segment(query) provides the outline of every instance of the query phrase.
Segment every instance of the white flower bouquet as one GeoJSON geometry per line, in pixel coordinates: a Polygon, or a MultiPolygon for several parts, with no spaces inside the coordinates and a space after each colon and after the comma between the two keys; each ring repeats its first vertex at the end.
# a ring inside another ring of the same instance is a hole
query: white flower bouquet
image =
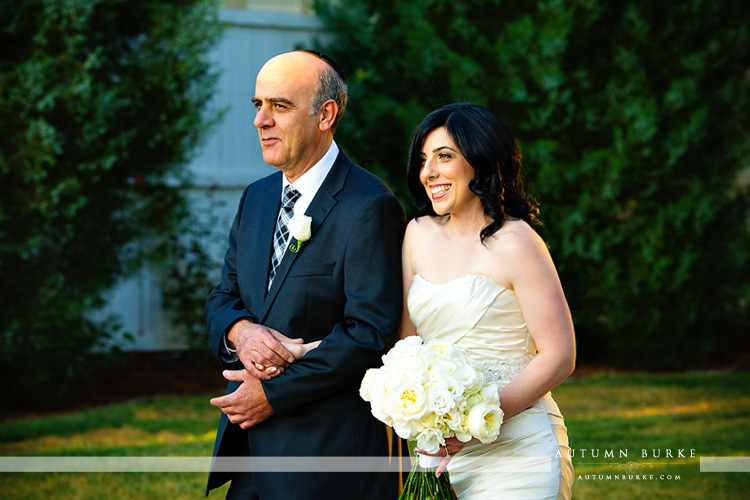
{"type": "MultiPolygon", "coordinates": [[[[400,340],[383,358],[383,367],[366,371],[360,389],[360,396],[370,403],[372,414],[379,420],[392,427],[401,438],[417,441],[417,447],[428,453],[437,453],[447,438],[455,437],[463,443],[475,438],[484,443],[495,441],[504,417],[499,404],[499,386],[495,383],[486,383],[485,377],[468,354],[462,348],[432,340],[425,345],[417,335],[400,340]]],[[[436,498],[455,499],[447,472],[436,478],[433,472],[419,472],[415,464],[399,499],[436,498]]],[[[438,464],[420,457],[421,468],[433,468],[438,464]]]]}

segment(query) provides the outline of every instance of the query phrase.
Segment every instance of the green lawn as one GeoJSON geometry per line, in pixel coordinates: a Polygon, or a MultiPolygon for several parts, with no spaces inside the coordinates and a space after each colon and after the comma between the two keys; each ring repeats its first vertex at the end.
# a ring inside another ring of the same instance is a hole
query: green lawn
{"type": "Polygon", "coordinates": [[[750,490],[750,473],[700,473],[700,456],[750,456],[750,372],[717,374],[697,373],[662,376],[637,375],[599,376],[579,380],[571,379],[553,392],[566,418],[576,471],[574,499],[734,499],[747,498],[750,490]],[[613,457],[605,457],[607,450],[611,450],[613,457]],[[680,449],[687,458],[679,458],[680,449]],[[692,449],[696,457],[689,458],[692,449]],[[669,449],[673,458],[666,456],[669,449]]]}
{"type": "MultiPolygon", "coordinates": [[[[750,488],[750,473],[700,473],[700,456],[749,456],[750,450],[750,372],[737,373],[695,373],[665,376],[639,375],[598,376],[582,379],[571,379],[553,392],[566,417],[577,478],[573,491],[575,499],[745,499],[750,488]],[[684,450],[685,458],[679,458],[679,450],[684,450]]],[[[207,402],[210,395],[146,400],[52,417],[0,423],[0,456],[18,455],[77,456],[210,456],[218,413],[207,402]]],[[[97,499],[202,498],[204,491],[205,473],[8,473],[0,475],[3,499],[97,499]]],[[[210,498],[224,498],[222,491],[212,493],[210,498]]]]}

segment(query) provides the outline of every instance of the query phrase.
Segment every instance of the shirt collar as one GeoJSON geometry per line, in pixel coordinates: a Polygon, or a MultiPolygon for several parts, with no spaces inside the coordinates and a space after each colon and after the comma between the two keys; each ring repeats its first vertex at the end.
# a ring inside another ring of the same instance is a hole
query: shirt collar
{"type": "MultiPolygon", "coordinates": [[[[292,185],[301,194],[301,198],[311,201],[324,181],[331,169],[339,153],[339,148],[333,140],[327,152],[318,162],[295,181],[292,185]]],[[[285,189],[290,183],[286,176],[282,176],[283,181],[281,198],[285,189]]]]}

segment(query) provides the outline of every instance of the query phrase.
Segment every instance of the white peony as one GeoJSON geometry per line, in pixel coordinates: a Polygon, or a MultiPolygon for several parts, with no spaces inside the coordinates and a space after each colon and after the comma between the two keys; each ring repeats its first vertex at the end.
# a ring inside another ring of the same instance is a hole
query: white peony
{"type": "Polygon", "coordinates": [[[420,384],[407,382],[400,385],[393,390],[390,396],[387,409],[395,420],[420,420],[425,416],[429,409],[427,396],[426,392],[420,384]]]}
{"type": "Polygon", "coordinates": [[[432,340],[426,344],[427,348],[442,356],[448,358],[453,358],[455,354],[455,348],[452,344],[448,344],[437,340],[432,340]]]}
{"type": "Polygon", "coordinates": [[[468,426],[471,434],[485,444],[494,441],[499,433],[503,418],[503,412],[497,406],[481,404],[472,408],[468,416],[468,426]]]}

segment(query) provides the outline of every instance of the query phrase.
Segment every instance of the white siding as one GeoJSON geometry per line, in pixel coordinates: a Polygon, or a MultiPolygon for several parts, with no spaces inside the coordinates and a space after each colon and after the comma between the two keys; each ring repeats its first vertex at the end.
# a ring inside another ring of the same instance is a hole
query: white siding
{"type": "MultiPolygon", "coordinates": [[[[221,9],[221,20],[228,24],[221,41],[210,56],[221,73],[214,105],[220,109],[227,108],[224,118],[188,167],[194,173],[195,187],[187,194],[197,217],[215,218],[215,235],[204,243],[216,260],[215,279],[219,280],[221,259],[226,248],[226,238],[242,191],[246,185],[274,171],[273,167],[267,165],[262,160],[256,129],[252,123],[254,115],[251,101],[256,75],[265,61],[277,54],[310,44],[313,37],[322,35],[320,22],[312,15],[276,13],[247,10],[221,9]]],[[[147,265],[136,276],[124,282],[112,292],[104,314],[114,313],[120,317],[124,330],[136,337],[134,342],[118,342],[125,350],[168,350],[184,348],[184,343],[178,332],[170,326],[170,319],[162,307],[159,270],[147,265]]]]}

